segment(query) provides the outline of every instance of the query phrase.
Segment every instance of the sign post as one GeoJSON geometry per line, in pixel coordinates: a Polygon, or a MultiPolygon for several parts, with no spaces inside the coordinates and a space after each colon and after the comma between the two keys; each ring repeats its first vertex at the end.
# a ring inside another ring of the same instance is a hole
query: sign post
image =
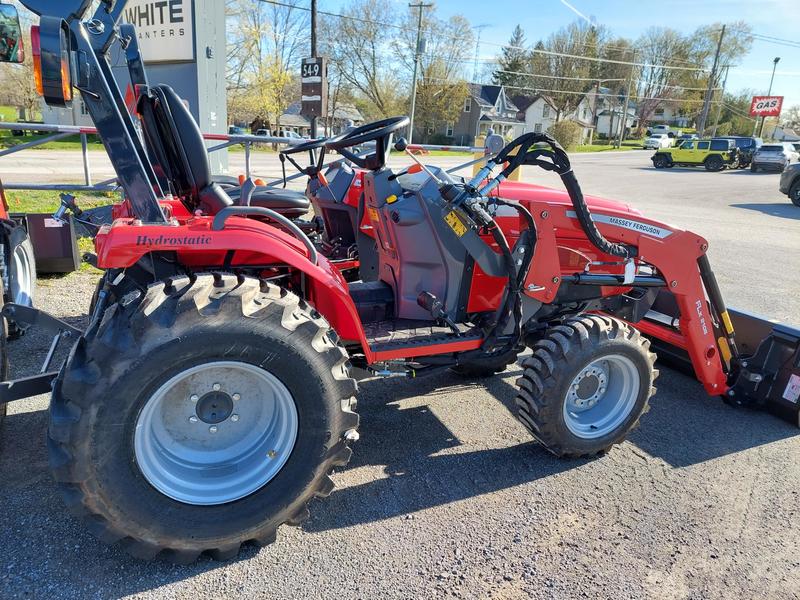
{"type": "Polygon", "coordinates": [[[313,57],[303,59],[301,65],[301,114],[312,119],[325,116],[327,109],[328,86],[327,75],[327,59],[323,57],[313,57]]]}

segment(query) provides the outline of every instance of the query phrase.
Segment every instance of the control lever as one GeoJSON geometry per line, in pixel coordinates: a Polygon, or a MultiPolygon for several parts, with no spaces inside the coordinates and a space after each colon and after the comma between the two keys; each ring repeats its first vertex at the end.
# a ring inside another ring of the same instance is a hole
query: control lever
{"type": "Polygon", "coordinates": [[[460,333],[458,328],[447,313],[443,304],[438,298],[429,292],[421,292],[417,298],[417,304],[421,307],[429,312],[436,320],[441,320],[449,326],[454,333],[460,333]]]}
{"type": "Polygon", "coordinates": [[[60,196],[60,204],[57,210],[53,214],[54,219],[60,222],[64,222],[64,216],[68,210],[77,218],[79,219],[83,216],[83,212],[77,205],[75,201],[77,199],[73,195],[66,193],[62,193],[60,196]]]}

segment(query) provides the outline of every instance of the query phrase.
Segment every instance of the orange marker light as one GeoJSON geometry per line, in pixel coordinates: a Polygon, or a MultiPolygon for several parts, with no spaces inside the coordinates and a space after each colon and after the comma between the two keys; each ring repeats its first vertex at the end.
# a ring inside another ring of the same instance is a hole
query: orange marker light
{"type": "Polygon", "coordinates": [[[43,87],[42,68],[41,63],[41,55],[40,36],[39,25],[31,26],[31,49],[33,60],[33,67],[36,92],[41,96],[44,94],[43,87]]]}
{"type": "Polygon", "coordinates": [[[329,184],[327,180],[322,172],[317,173],[317,177],[322,185],[327,187],[329,184]]]}
{"type": "Polygon", "coordinates": [[[421,165],[417,163],[415,163],[409,167],[407,171],[407,173],[412,174],[418,173],[422,171],[423,170],[421,165]]]}

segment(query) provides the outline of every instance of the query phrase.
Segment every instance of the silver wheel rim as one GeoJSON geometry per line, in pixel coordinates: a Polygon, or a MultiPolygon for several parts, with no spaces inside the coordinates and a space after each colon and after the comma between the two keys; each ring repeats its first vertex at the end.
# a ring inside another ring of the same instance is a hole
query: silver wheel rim
{"type": "Polygon", "coordinates": [[[9,283],[11,297],[15,303],[28,306],[32,306],[32,288],[33,284],[32,271],[33,267],[30,257],[21,244],[15,247],[12,257],[11,275],[9,283]]]}
{"type": "Polygon", "coordinates": [[[144,405],[136,422],[134,444],[136,462],[147,481],[162,494],[180,502],[196,505],[217,505],[241,499],[260,489],[276,476],[288,459],[297,439],[298,415],[294,399],[284,384],[269,372],[248,363],[229,361],[216,361],[196,366],[177,374],[161,386],[144,405]]]}
{"type": "Polygon", "coordinates": [[[575,436],[585,439],[594,439],[606,436],[626,421],[636,405],[641,385],[639,373],[633,361],[626,356],[615,354],[604,356],[591,362],[580,371],[571,382],[563,407],[563,415],[566,426],[575,436]]]}

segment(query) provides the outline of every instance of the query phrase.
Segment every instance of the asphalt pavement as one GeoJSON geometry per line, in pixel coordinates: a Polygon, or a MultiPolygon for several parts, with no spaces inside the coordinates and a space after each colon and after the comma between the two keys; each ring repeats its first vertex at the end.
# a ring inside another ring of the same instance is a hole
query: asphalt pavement
{"type": "MultiPolygon", "coordinates": [[[[312,504],[312,518],[300,528],[282,527],[275,544],[262,550],[246,549],[237,560],[220,564],[205,559],[189,567],[140,562],[97,541],[66,513],[48,471],[44,444],[47,398],[39,397],[11,405],[0,435],[0,531],[4,559],[0,565],[0,597],[7,598],[471,598],[799,598],[800,589],[800,430],[767,414],[734,409],[706,395],[697,381],[663,367],[651,410],[626,442],[598,460],[556,460],[531,440],[511,414],[518,366],[495,378],[469,382],[448,373],[417,381],[391,380],[364,382],[358,399],[362,423],[352,462],[334,476],[337,488],[329,498],[312,504]]],[[[798,323],[800,312],[799,210],[777,191],[777,175],[679,169],[654,171],[644,151],[577,155],[574,169],[586,192],[625,201],[651,216],[704,235],[710,241],[710,258],[730,305],[798,323]]],[[[75,324],[84,321],[95,279],[81,274],[41,280],[38,304],[75,324]]],[[[30,372],[46,352],[49,340],[34,332],[11,345],[14,375],[30,372]]],[[[555,176],[524,169],[527,181],[558,186],[555,176]]],[[[431,163],[452,164],[453,159],[434,159],[431,163]]]]}

